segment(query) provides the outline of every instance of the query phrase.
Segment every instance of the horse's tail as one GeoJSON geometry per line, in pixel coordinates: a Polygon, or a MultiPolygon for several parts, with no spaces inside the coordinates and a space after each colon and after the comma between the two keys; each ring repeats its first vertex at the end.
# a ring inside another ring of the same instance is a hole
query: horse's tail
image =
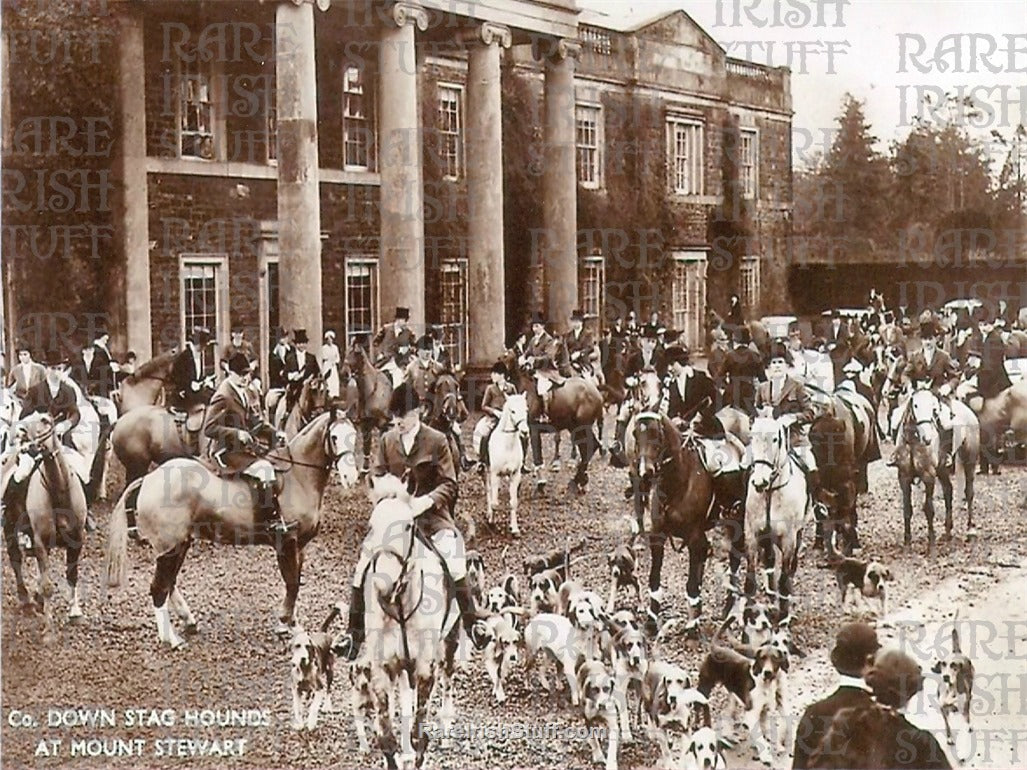
{"type": "Polygon", "coordinates": [[[121,586],[125,581],[127,569],[127,556],[128,522],[127,510],[130,496],[134,502],[143,479],[137,479],[128,486],[118,501],[111,515],[106,551],[105,566],[108,588],[115,588],[121,586]]]}

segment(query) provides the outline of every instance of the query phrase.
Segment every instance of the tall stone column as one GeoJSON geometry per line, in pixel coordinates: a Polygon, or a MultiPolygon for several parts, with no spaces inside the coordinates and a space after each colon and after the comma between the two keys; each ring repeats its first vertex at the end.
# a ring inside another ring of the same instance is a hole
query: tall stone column
{"type": "Polygon", "coordinates": [[[118,182],[113,196],[116,249],[123,262],[123,270],[114,271],[110,298],[115,308],[111,321],[114,347],[134,351],[142,362],[152,357],[152,338],[149,249],[149,221],[146,158],[144,28],[144,15],[140,9],[122,3],[117,9],[118,31],[118,98],[121,127],[115,146],[115,169],[118,182]]]}
{"type": "Polygon", "coordinates": [[[544,52],[545,68],[544,98],[545,104],[543,197],[544,207],[544,228],[541,253],[546,284],[547,316],[556,331],[562,333],[568,330],[570,315],[578,303],[578,277],[576,204],[577,188],[575,154],[576,150],[574,73],[576,60],[582,48],[575,40],[559,39],[544,52]]]}
{"type": "Polygon", "coordinates": [[[500,46],[509,47],[513,41],[509,28],[484,22],[470,35],[463,37],[470,52],[467,85],[467,118],[466,147],[468,195],[469,315],[469,356],[471,364],[477,367],[490,365],[502,354],[505,344],[504,236],[500,46]]]}
{"type": "Polygon", "coordinates": [[[381,30],[379,53],[379,97],[381,233],[381,272],[380,291],[382,312],[389,320],[394,306],[410,307],[410,324],[421,329],[425,321],[424,221],[421,125],[418,102],[414,25],[423,32],[427,29],[428,15],[422,7],[410,2],[399,2],[392,6],[381,30]]]}
{"type": "Polygon", "coordinates": [[[279,259],[279,302],[281,325],[287,329],[305,328],[312,342],[320,341],[322,332],[322,283],[318,145],[317,140],[317,95],[313,0],[294,0],[279,3],[276,8],[277,176],[279,259]]]}

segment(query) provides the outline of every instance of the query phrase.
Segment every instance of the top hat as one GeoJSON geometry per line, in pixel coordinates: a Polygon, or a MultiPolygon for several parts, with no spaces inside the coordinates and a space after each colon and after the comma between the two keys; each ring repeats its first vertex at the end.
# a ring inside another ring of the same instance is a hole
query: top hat
{"type": "Polygon", "coordinates": [[[410,312],[409,308],[396,306],[394,320],[409,320],[410,316],[410,312]]]}
{"type": "Polygon", "coordinates": [[[251,366],[249,361],[245,355],[240,352],[235,352],[228,358],[227,365],[229,371],[236,374],[245,374],[251,371],[251,366]]]}
{"type": "Polygon", "coordinates": [[[210,330],[205,327],[199,326],[193,328],[191,335],[191,338],[194,343],[202,345],[206,344],[210,341],[211,335],[210,330]]]}
{"type": "Polygon", "coordinates": [[[576,309],[571,312],[570,319],[572,321],[583,321],[584,317],[580,309],[576,309]]]}
{"type": "Polygon", "coordinates": [[[788,350],[783,340],[776,338],[770,343],[768,361],[772,361],[775,359],[781,359],[788,360],[788,350]]]}
{"type": "Polygon", "coordinates": [[[301,329],[294,330],[294,337],[293,342],[296,344],[301,344],[309,342],[306,329],[301,329]]]}
{"type": "Polygon", "coordinates": [[[543,313],[539,312],[534,312],[531,316],[529,321],[530,325],[539,324],[545,326],[547,322],[543,313]]]}
{"type": "Polygon", "coordinates": [[[491,366],[490,373],[497,373],[502,374],[505,376],[509,376],[509,371],[507,365],[502,361],[497,361],[491,366]]]}
{"type": "Polygon", "coordinates": [[[394,390],[390,398],[389,405],[389,411],[392,416],[402,416],[406,414],[410,411],[419,408],[421,404],[420,398],[413,386],[408,382],[404,381],[394,390]]]}
{"type": "Polygon", "coordinates": [[[656,327],[650,324],[648,324],[642,328],[641,336],[643,339],[647,339],[656,340],[658,337],[658,332],[656,327]]]}
{"type": "Polygon", "coordinates": [[[837,635],[835,644],[830,654],[830,659],[836,670],[846,675],[859,676],[866,662],[867,657],[875,655],[880,647],[875,629],[866,623],[854,622],[842,626],[837,635]]]}
{"type": "Polygon", "coordinates": [[[920,322],[920,335],[921,339],[936,338],[941,333],[940,324],[932,318],[920,322]]]}
{"type": "Polygon", "coordinates": [[[665,350],[665,360],[669,363],[677,363],[684,366],[689,365],[689,350],[686,346],[678,345],[672,345],[665,350]]]}

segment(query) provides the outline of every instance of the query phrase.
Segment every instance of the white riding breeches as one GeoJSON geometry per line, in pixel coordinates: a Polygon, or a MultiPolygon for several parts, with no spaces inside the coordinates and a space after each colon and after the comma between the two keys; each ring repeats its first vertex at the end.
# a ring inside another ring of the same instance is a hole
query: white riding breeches
{"type": "Polygon", "coordinates": [[[498,422],[496,418],[491,415],[486,414],[477,421],[473,430],[472,441],[472,452],[477,453],[483,439],[489,435],[498,422]]]}
{"type": "Polygon", "coordinates": [[[539,396],[544,396],[552,390],[553,385],[551,381],[540,372],[536,372],[535,376],[537,383],[537,391],[539,396]]]}
{"type": "Polygon", "coordinates": [[[403,381],[404,377],[404,370],[398,366],[395,361],[391,359],[381,366],[381,370],[390,376],[393,388],[398,388],[403,381]]]}
{"type": "MultiPolygon", "coordinates": [[[[457,530],[449,529],[442,529],[435,533],[431,538],[432,543],[441,555],[452,578],[456,581],[466,578],[467,573],[466,560],[466,549],[462,535],[457,530]]],[[[364,574],[374,548],[382,544],[367,543],[366,539],[361,548],[352,583],[352,588],[360,588],[364,580],[364,574]]]]}

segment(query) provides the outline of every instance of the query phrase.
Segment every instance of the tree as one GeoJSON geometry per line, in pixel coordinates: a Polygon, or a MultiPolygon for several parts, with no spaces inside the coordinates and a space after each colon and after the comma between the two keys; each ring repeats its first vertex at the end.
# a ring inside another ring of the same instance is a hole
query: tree
{"type": "Polygon", "coordinates": [[[865,116],[864,103],[847,93],[844,99],[841,113],[837,119],[838,131],[816,174],[817,178],[806,191],[820,196],[821,205],[811,208],[817,219],[809,223],[815,233],[833,240],[843,253],[857,259],[879,248],[889,240],[886,227],[887,195],[889,185],[887,160],[873,148],[877,141],[865,116]]]}

